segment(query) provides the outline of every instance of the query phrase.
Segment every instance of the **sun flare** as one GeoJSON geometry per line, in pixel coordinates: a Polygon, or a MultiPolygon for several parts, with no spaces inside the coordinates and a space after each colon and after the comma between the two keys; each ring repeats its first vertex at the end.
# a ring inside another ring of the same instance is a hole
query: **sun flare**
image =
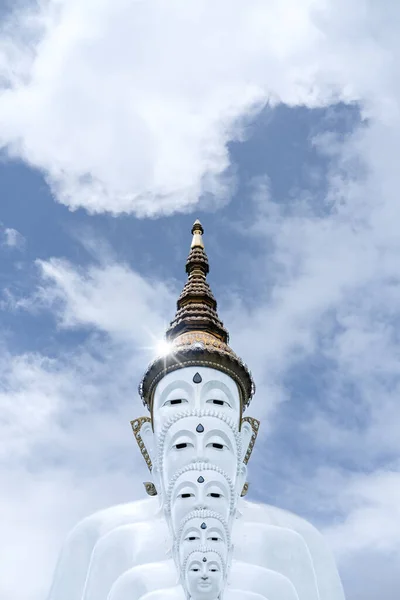
{"type": "Polygon", "coordinates": [[[162,340],[157,343],[156,347],[157,355],[160,356],[165,356],[170,353],[170,352],[172,348],[172,344],[166,341],[167,340],[162,340]]]}

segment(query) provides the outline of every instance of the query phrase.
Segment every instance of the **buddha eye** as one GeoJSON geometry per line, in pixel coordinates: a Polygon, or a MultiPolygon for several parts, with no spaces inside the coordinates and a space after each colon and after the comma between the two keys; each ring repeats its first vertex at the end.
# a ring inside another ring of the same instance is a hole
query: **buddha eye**
{"type": "Polygon", "coordinates": [[[176,398],[178,399],[174,399],[168,400],[166,401],[163,406],[172,406],[179,405],[184,403],[188,403],[188,400],[183,398],[176,398]]]}
{"type": "Polygon", "coordinates": [[[190,536],[187,538],[186,539],[191,542],[199,540],[200,538],[196,536],[190,536]]]}
{"type": "Polygon", "coordinates": [[[218,493],[212,493],[208,494],[209,497],[216,498],[221,498],[222,496],[222,494],[218,493]]]}
{"type": "Polygon", "coordinates": [[[189,447],[193,447],[193,444],[184,442],[174,445],[176,446],[173,447],[177,450],[181,450],[185,449],[189,447]]]}
{"type": "Polygon", "coordinates": [[[209,540],[213,542],[217,542],[221,541],[221,538],[217,537],[212,537],[207,539],[209,539],[209,540]]]}
{"type": "Polygon", "coordinates": [[[211,447],[218,450],[223,450],[224,446],[224,444],[218,443],[210,443],[212,444],[208,444],[207,447],[211,447]]]}
{"type": "Polygon", "coordinates": [[[219,399],[210,399],[205,402],[219,406],[227,406],[228,408],[232,408],[230,404],[227,401],[219,399]]]}
{"type": "Polygon", "coordinates": [[[212,572],[217,572],[217,569],[213,568],[209,570],[212,572]]]}
{"type": "Polygon", "coordinates": [[[197,568],[192,568],[191,570],[195,572],[198,572],[200,570],[197,568]]]}
{"type": "Polygon", "coordinates": [[[192,497],[194,497],[194,494],[190,493],[182,493],[180,497],[184,499],[192,497]]]}

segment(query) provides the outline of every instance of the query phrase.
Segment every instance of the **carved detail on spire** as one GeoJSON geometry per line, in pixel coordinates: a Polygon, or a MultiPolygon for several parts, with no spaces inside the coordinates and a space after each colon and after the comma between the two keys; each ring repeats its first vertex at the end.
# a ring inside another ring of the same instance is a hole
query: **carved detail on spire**
{"type": "Polygon", "coordinates": [[[209,333],[225,343],[229,342],[229,335],[217,313],[217,303],[206,279],[209,269],[208,257],[205,251],[202,236],[204,231],[200,221],[196,220],[192,229],[193,238],[189,255],[186,264],[186,271],[188,275],[188,279],[177,301],[177,311],[175,317],[166,333],[167,340],[172,341],[181,334],[193,331],[204,331],[209,333]]]}

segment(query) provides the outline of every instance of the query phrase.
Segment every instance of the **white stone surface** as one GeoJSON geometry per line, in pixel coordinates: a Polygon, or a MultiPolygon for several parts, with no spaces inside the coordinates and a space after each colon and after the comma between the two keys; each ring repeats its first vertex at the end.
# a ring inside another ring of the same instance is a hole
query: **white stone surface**
{"type": "Polygon", "coordinates": [[[235,382],[223,372],[209,368],[184,367],[167,375],[159,382],[155,392],[152,422],[143,424],[141,434],[153,464],[152,476],[159,498],[109,508],[85,519],[71,533],[62,552],[48,600],[221,600],[344,600],[343,591],[334,561],[321,536],[311,525],[299,517],[274,507],[251,503],[239,498],[247,476],[247,468],[243,461],[253,432],[249,423],[242,424],[239,392],[235,382]],[[201,374],[201,382],[193,383],[195,373],[201,374]]]}
{"type": "MultiPolygon", "coordinates": [[[[48,600],[82,600],[86,577],[89,572],[89,567],[94,570],[97,559],[92,553],[98,541],[123,525],[133,525],[145,522],[152,524],[155,534],[167,526],[161,517],[155,518],[159,512],[158,501],[154,498],[144,501],[116,506],[96,513],[85,519],[76,526],[67,539],[61,554],[48,600]]],[[[295,534],[294,538],[298,543],[299,537],[307,550],[313,567],[320,600],[344,600],[344,595],[333,557],[319,532],[305,520],[291,513],[271,506],[242,501],[241,505],[243,528],[249,530],[254,523],[257,530],[262,522],[264,526],[274,527],[276,531],[275,539],[282,541],[283,547],[290,551],[287,546],[289,533],[295,534]]],[[[259,549],[254,547],[254,541],[245,532],[241,544],[235,544],[233,558],[247,551],[246,562],[256,564],[259,549]]],[[[275,572],[285,576],[285,566],[288,562],[287,558],[280,556],[280,565],[276,565],[275,572]]],[[[117,562],[117,572],[114,576],[116,581],[121,574],[120,565],[126,570],[125,566],[129,561],[129,553],[127,563],[117,562]]],[[[166,556],[161,556],[168,547],[166,543],[160,549],[160,562],[166,556]]],[[[152,544],[153,557],[158,545],[152,544]]],[[[154,563],[156,559],[152,558],[149,564],[154,563]]],[[[111,544],[110,553],[114,551],[111,544]]]]}

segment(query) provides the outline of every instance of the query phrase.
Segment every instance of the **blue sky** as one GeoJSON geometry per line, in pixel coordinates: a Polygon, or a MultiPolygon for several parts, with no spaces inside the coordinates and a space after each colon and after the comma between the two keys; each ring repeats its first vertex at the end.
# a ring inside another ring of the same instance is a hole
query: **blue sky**
{"type": "Polygon", "coordinates": [[[63,538],[80,518],[99,508],[141,497],[145,472],[129,431],[129,419],[143,413],[136,389],[154,347],[174,313],[176,299],[183,284],[192,221],[201,218],[211,267],[209,279],[234,348],[252,368],[258,388],[249,413],[262,419],[263,429],[251,462],[251,498],[300,513],[320,528],[336,554],[348,600],[396,600],[399,586],[400,412],[398,405],[400,350],[398,328],[400,261],[397,158],[400,144],[399,90],[396,74],[398,8],[391,3],[323,1],[233,2],[157,2],[51,0],[32,4],[22,1],[12,13],[9,3],[0,2],[0,127],[1,377],[0,522],[5,552],[0,562],[0,597],[12,600],[44,599],[63,538]]]}

